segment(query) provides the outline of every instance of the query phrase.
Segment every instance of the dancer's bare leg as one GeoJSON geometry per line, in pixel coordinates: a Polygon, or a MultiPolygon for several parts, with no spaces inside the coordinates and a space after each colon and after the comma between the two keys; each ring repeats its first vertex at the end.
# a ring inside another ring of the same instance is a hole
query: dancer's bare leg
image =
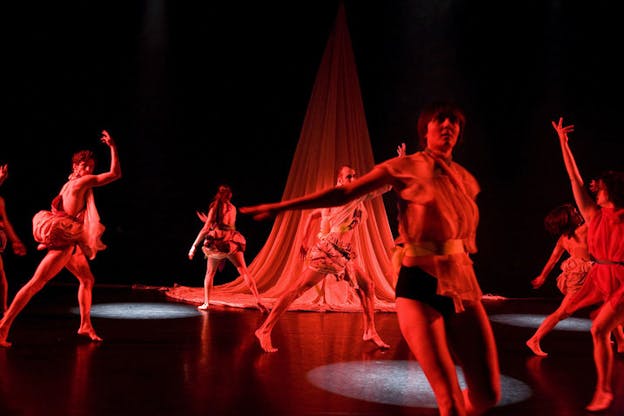
{"type": "Polygon", "coordinates": [[[256,301],[257,306],[260,311],[264,313],[268,313],[269,309],[262,303],[255,281],[249,273],[244,257],[243,252],[238,251],[233,254],[227,257],[237,269],[239,273],[243,278],[253,295],[256,301]]]}
{"type": "Polygon", "coordinates": [[[561,321],[569,317],[571,315],[565,311],[570,307],[573,297],[573,293],[568,293],[563,299],[560,305],[555,311],[545,318],[536,331],[533,336],[526,341],[526,344],[535,355],[544,357],[549,355],[541,349],[540,342],[543,337],[548,333],[561,321]]]}
{"type": "Polygon", "coordinates": [[[376,330],[374,316],[375,312],[374,299],[374,285],[373,281],[364,275],[361,269],[357,268],[354,273],[357,280],[358,288],[356,292],[359,298],[363,312],[364,329],[363,340],[366,341],[372,341],[377,347],[385,349],[389,348],[390,346],[382,340],[376,330]]]}
{"type": "Polygon", "coordinates": [[[206,311],[209,309],[209,305],[210,293],[213,285],[213,281],[216,271],[221,260],[215,258],[209,257],[207,260],[207,264],[206,271],[204,279],[203,291],[204,295],[204,303],[197,308],[197,309],[206,311]]]}
{"type": "Polygon", "coordinates": [[[2,256],[0,253],[0,318],[8,308],[8,282],[4,268],[4,265],[2,256]]]}
{"type": "Polygon", "coordinates": [[[62,250],[50,250],[39,264],[32,278],[18,291],[0,323],[0,347],[8,347],[12,344],[7,341],[7,337],[14,320],[27,304],[33,296],[43,288],[45,284],[59,273],[68,262],[72,254],[73,247],[68,247],[62,250]]]}
{"type": "Polygon", "coordinates": [[[91,271],[87,260],[81,251],[77,251],[71,258],[66,267],[79,281],[78,300],[80,315],[80,325],[77,334],[86,336],[91,340],[97,342],[102,341],[102,338],[98,336],[91,322],[92,290],[93,290],[95,279],[91,271]]]}
{"type": "Polygon", "coordinates": [[[326,286],[327,276],[321,280],[320,284],[316,286],[317,293],[317,297],[311,302],[319,305],[319,311],[324,312],[329,308],[326,297],[326,286]]]}
{"type": "Polygon", "coordinates": [[[616,341],[617,351],[619,353],[624,353],[624,329],[622,325],[618,325],[614,331],[613,333],[616,341]]]}
{"type": "Polygon", "coordinates": [[[401,332],[411,350],[424,372],[435,395],[439,411],[441,416],[460,415],[466,416],[464,398],[458,380],[454,362],[447,344],[447,336],[444,321],[442,315],[431,307],[421,302],[400,297],[396,301],[396,310],[401,332]]]}
{"type": "Polygon", "coordinates": [[[558,322],[570,316],[578,310],[602,302],[602,299],[599,294],[589,292],[580,294],[576,292],[565,296],[557,310],[547,317],[542,323],[536,332],[525,344],[538,356],[546,356],[547,354],[541,348],[539,344],[543,336],[550,332],[558,322]]]}
{"type": "Polygon", "coordinates": [[[463,392],[467,415],[480,415],[497,404],[501,397],[499,364],[494,336],[486,312],[481,303],[469,304],[465,304],[466,311],[449,316],[447,325],[450,343],[458,363],[462,369],[467,386],[463,392]]]}
{"type": "Polygon", "coordinates": [[[589,411],[599,411],[606,410],[611,404],[613,400],[613,394],[611,385],[612,381],[613,357],[613,351],[610,344],[611,333],[624,321],[624,306],[621,306],[616,309],[607,301],[600,309],[592,324],[591,330],[593,343],[593,353],[597,376],[596,386],[593,397],[590,403],[585,409],[589,411]]]}
{"type": "Polygon", "coordinates": [[[282,294],[261,326],[255,331],[255,335],[258,339],[261,347],[265,352],[275,352],[279,350],[272,345],[271,334],[274,327],[277,322],[282,315],[295,300],[301,296],[304,292],[318,283],[325,275],[311,269],[307,269],[300,278],[296,286],[292,289],[282,294]]]}

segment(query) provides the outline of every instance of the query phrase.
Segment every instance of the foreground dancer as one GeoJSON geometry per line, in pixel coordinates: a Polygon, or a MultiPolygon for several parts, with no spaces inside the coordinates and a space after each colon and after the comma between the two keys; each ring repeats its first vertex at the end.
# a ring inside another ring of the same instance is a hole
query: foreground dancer
{"type": "Polygon", "coordinates": [[[397,157],[377,165],[370,172],[348,184],[290,200],[243,208],[240,212],[252,215],[258,220],[267,218],[285,210],[327,207],[345,204],[383,187],[390,186],[395,190],[399,206],[398,228],[404,250],[396,290],[396,310],[401,331],[432,387],[441,415],[467,415],[479,414],[494,406],[500,398],[500,379],[497,351],[492,329],[481,300],[482,296],[469,255],[476,251],[476,230],[478,222],[478,210],[475,200],[479,190],[479,184],[467,170],[452,160],[452,152],[465,126],[465,117],[461,109],[451,103],[434,103],[424,109],[418,120],[418,130],[423,150],[407,156],[397,157]],[[461,366],[468,388],[462,394],[455,367],[456,362],[461,366]]]}
{"type": "Polygon", "coordinates": [[[568,142],[568,134],[574,131],[574,125],[563,126],[563,117],[558,122],[552,121],[552,125],[557,133],[566,170],[569,177],[576,204],[588,224],[588,247],[595,264],[588,273],[582,288],[576,294],[572,300],[570,313],[577,309],[597,303],[604,302],[593,319],[591,331],[593,344],[593,354],[597,375],[596,387],[591,401],[585,410],[592,411],[601,411],[609,408],[613,400],[612,382],[613,364],[613,353],[610,343],[611,336],[618,326],[624,324],[624,172],[608,171],[595,180],[593,188],[596,193],[595,200],[586,189],[568,142]]]}
{"type": "Polygon", "coordinates": [[[571,316],[565,312],[576,292],[581,288],[586,276],[592,265],[587,244],[587,226],[577,209],[571,204],[564,204],[553,209],[547,214],[544,220],[545,227],[549,233],[557,238],[556,245],[541,272],[532,282],[532,287],[536,289],[542,286],[564,253],[568,253],[569,257],[561,264],[561,272],[557,278],[557,286],[564,296],[560,306],[542,322],[534,334],[525,344],[538,356],[547,356],[548,354],[541,349],[540,340],[555,327],[557,323],[571,316]]]}
{"type": "Polygon", "coordinates": [[[262,303],[254,280],[248,270],[244,257],[244,253],[246,246],[246,240],[242,234],[235,229],[236,215],[236,207],[231,203],[232,191],[228,185],[221,185],[211,204],[203,226],[193,243],[188,253],[188,258],[192,260],[198,247],[201,247],[207,261],[207,266],[204,281],[204,303],[197,308],[204,311],[209,309],[210,292],[217,269],[225,259],[229,260],[235,267],[246,283],[255,299],[258,309],[263,312],[268,312],[268,308],[262,303]]]}
{"type": "MultiPolygon", "coordinates": [[[[14,255],[23,256],[26,254],[26,249],[14,230],[6,211],[6,204],[4,198],[0,196],[0,317],[4,315],[8,305],[8,282],[4,266],[3,255],[7,247],[7,243],[10,241],[14,255]]],[[[7,164],[0,166],[0,186],[8,176],[8,168],[7,164]]]]}
{"type": "Polygon", "coordinates": [[[109,171],[97,175],[92,173],[95,163],[92,151],[84,150],[74,153],[72,160],[72,174],[52,202],[51,210],[39,211],[33,218],[33,235],[41,250],[47,249],[47,253],[38,265],[33,276],[17,293],[0,324],[0,346],[8,347],[12,344],[6,340],[14,320],[34,295],[42,289],[44,285],[65,268],[75,275],[79,281],[78,298],[81,321],[77,334],[86,336],[93,341],[102,341],[93,328],[90,316],[92,297],[92,290],[95,280],[87,260],[95,258],[97,252],[107,247],[99,240],[105,228],[100,222],[93,196],[93,188],[108,184],[120,178],[121,172],[117,150],[114,142],[105,129],[102,133],[101,142],[109,147],[111,160],[109,171]]]}
{"type": "MultiPolygon", "coordinates": [[[[341,206],[314,210],[310,215],[304,227],[303,242],[307,241],[311,233],[312,219],[321,217],[319,240],[309,249],[301,247],[305,253],[307,266],[297,282],[296,286],[282,294],[264,322],[255,332],[262,349],[267,352],[274,352],[278,349],[272,345],[271,334],[276,323],[294,301],[329,275],[345,280],[355,290],[361,304],[364,316],[364,341],[371,341],[380,348],[389,348],[376,331],[374,319],[374,282],[354,260],[356,254],[352,249],[351,243],[356,227],[366,220],[366,211],[362,201],[382,194],[378,192],[367,195],[341,206]]],[[[355,169],[345,165],[339,169],[336,186],[340,187],[350,183],[356,178],[355,169]]]]}

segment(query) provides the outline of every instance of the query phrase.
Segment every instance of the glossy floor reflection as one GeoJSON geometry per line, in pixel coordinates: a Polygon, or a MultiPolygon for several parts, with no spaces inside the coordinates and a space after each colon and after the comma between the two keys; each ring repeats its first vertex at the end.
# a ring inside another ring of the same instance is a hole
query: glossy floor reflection
{"type": "MultiPolygon", "coordinates": [[[[280,351],[270,354],[261,352],[253,333],[264,317],[260,312],[250,309],[219,308],[204,314],[188,304],[172,302],[159,290],[139,290],[128,287],[95,287],[93,321],[104,343],[94,344],[74,334],[79,324],[75,309],[75,286],[52,284],[38,294],[17,319],[9,338],[14,343],[10,349],[0,349],[0,415],[117,415],[437,415],[428,384],[401,337],[394,313],[377,313],[378,332],[392,347],[385,352],[361,341],[361,316],[357,313],[288,312],[274,330],[274,344],[280,351]]],[[[587,415],[582,409],[590,399],[595,380],[591,352],[591,339],[582,314],[578,315],[579,328],[554,331],[543,340],[541,347],[551,355],[545,358],[533,357],[524,344],[544,316],[556,308],[558,300],[486,300],[499,349],[504,400],[490,415],[543,415],[554,416],[587,415]]],[[[624,357],[617,355],[615,374],[615,404],[605,415],[624,415],[624,357]]]]}

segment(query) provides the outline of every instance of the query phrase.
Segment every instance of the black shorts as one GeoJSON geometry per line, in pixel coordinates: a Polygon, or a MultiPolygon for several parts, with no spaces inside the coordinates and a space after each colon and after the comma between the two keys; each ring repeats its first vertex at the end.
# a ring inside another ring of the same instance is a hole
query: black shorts
{"type": "Polygon", "coordinates": [[[454,301],[449,297],[436,294],[438,279],[427,273],[418,267],[409,267],[401,266],[395,291],[396,298],[400,297],[420,301],[434,308],[444,316],[452,315],[455,312],[454,301]]]}

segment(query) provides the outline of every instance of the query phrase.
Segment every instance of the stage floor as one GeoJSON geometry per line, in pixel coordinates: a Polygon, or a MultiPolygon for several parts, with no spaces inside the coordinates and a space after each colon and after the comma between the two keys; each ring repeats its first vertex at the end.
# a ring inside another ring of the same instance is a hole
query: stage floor
{"type": "MultiPolygon", "coordinates": [[[[96,287],[94,293],[93,323],[104,342],[91,343],[75,335],[79,320],[76,309],[76,286],[51,284],[35,297],[16,321],[9,337],[14,346],[0,349],[0,415],[44,415],[49,416],[96,415],[293,415],[437,415],[426,380],[402,339],[394,312],[379,312],[375,316],[379,333],[392,348],[380,351],[362,340],[360,313],[288,311],[275,328],[273,341],[279,352],[262,353],[253,334],[265,316],[256,310],[220,307],[207,313],[197,311],[193,305],[172,301],[161,291],[124,287],[96,287]]],[[[583,409],[590,399],[595,381],[588,321],[582,314],[547,336],[541,347],[551,354],[545,358],[534,357],[524,344],[544,316],[556,309],[559,299],[506,299],[485,301],[498,344],[503,386],[503,401],[490,415],[555,416],[587,415],[583,409]]],[[[624,356],[616,354],[614,404],[604,415],[624,415],[624,356]]]]}

